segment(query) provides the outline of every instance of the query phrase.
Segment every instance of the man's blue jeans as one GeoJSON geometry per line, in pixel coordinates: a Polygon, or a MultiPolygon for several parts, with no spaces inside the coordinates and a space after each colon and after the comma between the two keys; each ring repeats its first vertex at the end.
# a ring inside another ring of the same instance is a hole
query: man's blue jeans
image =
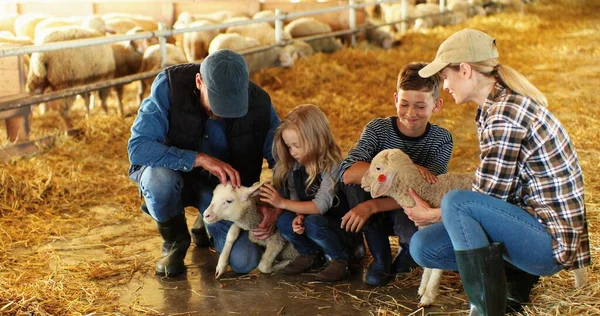
{"type": "Polygon", "coordinates": [[[340,228],[341,223],[341,219],[325,215],[306,215],[304,221],[305,230],[303,235],[293,232],[292,223],[297,214],[288,211],[284,211],[277,220],[277,227],[279,231],[285,239],[292,243],[298,252],[303,255],[313,255],[318,253],[322,249],[324,253],[332,259],[338,260],[348,258],[350,243],[350,234],[340,228]]]}
{"type": "MultiPolygon", "coordinates": [[[[144,198],[150,216],[157,222],[165,222],[177,215],[182,214],[185,206],[192,206],[197,208],[202,214],[210,204],[216,182],[208,180],[204,181],[198,178],[198,173],[187,173],[176,171],[163,167],[144,167],[130,174],[131,179],[138,183],[141,192],[144,198]]],[[[247,273],[253,270],[259,263],[262,253],[262,248],[249,240],[247,231],[243,231],[233,246],[228,263],[236,273],[247,273]]],[[[220,221],[211,225],[205,225],[213,239],[216,250],[221,253],[224,245],[227,233],[233,222],[227,221],[220,221]]]]}
{"type": "Polygon", "coordinates": [[[423,267],[451,270],[457,270],[454,250],[461,250],[481,248],[496,242],[504,242],[504,259],[520,269],[534,275],[551,275],[562,270],[561,266],[555,261],[552,246],[552,238],[545,228],[536,218],[519,207],[502,200],[480,193],[462,190],[450,191],[443,199],[441,205],[443,221],[423,228],[413,235],[410,245],[410,252],[414,260],[423,267]]]}

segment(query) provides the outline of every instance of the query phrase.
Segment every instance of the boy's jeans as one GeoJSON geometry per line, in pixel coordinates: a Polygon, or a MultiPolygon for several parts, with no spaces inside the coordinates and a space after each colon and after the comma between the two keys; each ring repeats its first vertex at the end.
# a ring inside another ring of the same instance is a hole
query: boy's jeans
{"type": "Polygon", "coordinates": [[[292,243],[298,252],[303,255],[312,255],[317,254],[322,248],[324,253],[332,259],[338,260],[341,259],[347,259],[350,243],[350,234],[340,228],[341,219],[325,215],[306,215],[304,221],[305,230],[303,235],[293,232],[292,223],[297,214],[285,210],[278,219],[277,224],[277,228],[284,238],[292,243]]]}
{"type": "MultiPolygon", "coordinates": [[[[217,184],[213,181],[201,181],[196,173],[186,173],[169,169],[164,167],[150,167],[144,166],[130,174],[130,178],[138,183],[141,193],[144,197],[149,214],[156,222],[164,222],[179,214],[184,213],[184,206],[195,206],[202,214],[210,204],[214,188],[217,184]]],[[[261,247],[249,241],[247,230],[242,232],[233,246],[228,263],[236,273],[248,273],[258,266],[262,252],[261,247]]],[[[224,245],[227,233],[233,222],[227,221],[220,221],[211,225],[206,225],[207,230],[213,238],[216,250],[221,253],[224,245]]]]}
{"type": "Polygon", "coordinates": [[[474,249],[483,247],[495,242],[503,242],[505,248],[504,259],[522,270],[535,275],[551,275],[562,270],[561,266],[555,262],[552,247],[552,238],[543,225],[533,216],[517,206],[493,197],[475,192],[463,190],[456,190],[448,193],[442,201],[442,223],[437,223],[426,227],[420,230],[413,236],[409,247],[413,259],[422,266],[430,268],[457,270],[454,250],[474,249]]]}

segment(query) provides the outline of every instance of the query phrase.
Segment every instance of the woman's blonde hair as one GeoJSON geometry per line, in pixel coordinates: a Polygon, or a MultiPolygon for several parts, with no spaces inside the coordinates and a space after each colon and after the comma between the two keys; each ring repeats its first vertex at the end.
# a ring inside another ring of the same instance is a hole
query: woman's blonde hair
{"type": "Polygon", "coordinates": [[[296,107],[287,115],[276,130],[273,143],[273,155],[277,161],[273,173],[273,182],[276,188],[282,188],[293,168],[295,160],[291,155],[282,137],[283,131],[289,129],[296,131],[304,153],[301,163],[304,167],[308,176],[306,183],[307,190],[317,177],[319,173],[326,171],[331,172],[333,167],[341,162],[342,158],[341,149],[335,140],[327,118],[323,112],[316,106],[311,104],[304,104],[296,107]]]}
{"type": "MultiPolygon", "coordinates": [[[[495,78],[512,90],[519,94],[527,97],[533,100],[538,104],[547,107],[548,103],[547,99],[543,93],[539,90],[527,79],[517,71],[510,67],[499,63],[498,59],[494,58],[478,62],[469,62],[473,70],[477,71],[485,76],[495,78]]],[[[460,64],[452,64],[447,66],[456,71],[458,70],[460,64]]]]}

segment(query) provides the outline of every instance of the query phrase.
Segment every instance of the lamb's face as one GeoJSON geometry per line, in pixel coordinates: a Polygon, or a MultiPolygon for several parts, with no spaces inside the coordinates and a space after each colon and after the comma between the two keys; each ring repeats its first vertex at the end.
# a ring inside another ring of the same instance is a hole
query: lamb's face
{"type": "Polygon", "coordinates": [[[399,149],[387,149],[389,150],[384,150],[375,156],[370,165],[370,167],[361,180],[361,187],[367,192],[371,192],[372,197],[376,197],[388,195],[393,186],[393,181],[397,173],[401,170],[401,166],[412,162],[408,156],[399,149]]]}
{"type": "Polygon", "coordinates": [[[244,209],[241,191],[244,188],[235,189],[229,184],[225,185],[219,184],[213,192],[213,198],[210,205],[205,211],[203,215],[204,221],[207,223],[212,224],[221,220],[235,221],[239,219],[244,209]]]}
{"type": "Polygon", "coordinates": [[[376,181],[387,180],[385,172],[388,168],[388,157],[390,153],[389,150],[384,150],[375,156],[371,162],[369,169],[365,174],[360,182],[360,186],[366,191],[370,193],[372,188],[376,181]]]}

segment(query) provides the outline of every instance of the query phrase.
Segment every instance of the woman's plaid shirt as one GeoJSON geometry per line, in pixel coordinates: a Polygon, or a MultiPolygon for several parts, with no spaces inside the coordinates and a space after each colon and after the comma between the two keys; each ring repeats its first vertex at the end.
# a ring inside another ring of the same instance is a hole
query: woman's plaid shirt
{"type": "Polygon", "coordinates": [[[480,157],[481,161],[476,173],[473,190],[517,205],[536,217],[553,237],[553,250],[556,261],[566,268],[573,269],[589,265],[591,262],[584,199],[584,185],[582,171],[575,151],[568,135],[560,123],[546,108],[535,103],[532,99],[519,95],[497,83],[483,105],[479,106],[476,121],[481,152],[480,157]]]}

